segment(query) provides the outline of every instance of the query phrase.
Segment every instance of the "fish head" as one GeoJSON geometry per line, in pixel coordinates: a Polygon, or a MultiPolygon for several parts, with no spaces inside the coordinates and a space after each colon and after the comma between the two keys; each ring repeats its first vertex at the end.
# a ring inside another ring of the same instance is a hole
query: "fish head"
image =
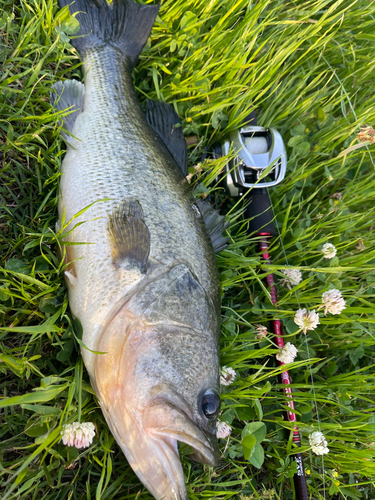
{"type": "Polygon", "coordinates": [[[219,457],[216,433],[216,420],[220,407],[218,362],[217,351],[207,337],[202,344],[196,331],[181,327],[177,328],[167,325],[150,326],[142,324],[129,329],[124,345],[117,344],[115,352],[107,351],[105,355],[99,355],[95,373],[95,385],[105,417],[112,432],[136,474],[156,499],[173,500],[187,500],[184,476],[178,449],[178,442],[188,444],[192,448],[191,458],[211,466],[216,465],[219,457]],[[105,359],[110,354],[109,364],[105,359]]]}
{"type": "Polygon", "coordinates": [[[141,316],[137,309],[128,304],[118,313],[105,334],[99,347],[107,354],[97,356],[94,384],[106,419],[113,434],[135,472],[156,499],[173,500],[187,500],[186,487],[177,444],[184,443],[192,449],[191,458],[214,467],[217,463],[219,455],[216,434],[216,420],[220,409],[218,341],[217,322],[200,323],[201,329],[187,320],[182,322],[176,310],[173,322],[169,314],[155,315],[155,308],[160,312],[158,304],[153,301],[153,310],[143,308],[141,316]]]}
{"type": "Polygon", "coordinates": [[[213,466],[218,462],[218,449],[216,435],[216,421],[220,408],[219,380],[217,352],[209,336],[183,327],[176,328],[165,325],[157,328],[154,338],[147,352],[138,358],[135,373],[137,386],[145,389],[144,395],[139,394],[139,402],[143,409],[143,427],[152,438],[172,443],[176,449],[177,442],[185,443],[194,450],[190,456],[197,461],[213,466]]]}

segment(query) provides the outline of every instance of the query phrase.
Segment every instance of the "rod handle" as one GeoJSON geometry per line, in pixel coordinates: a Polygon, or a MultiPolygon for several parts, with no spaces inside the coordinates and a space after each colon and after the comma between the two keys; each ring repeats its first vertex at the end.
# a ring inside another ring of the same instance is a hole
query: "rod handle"
{"type": "Polygon", "coordinates": [[[309,500],[309,497],[307,489],[306,478],[304,469],[303,464],[302,454],[298,453],[293,456],[293,458],[297,465],[297,474],[294,475],[294,482],[296,493],[296,498],[299,500],[309,500]]]}
{"type": "Polygon", "coordinates": [[[246,195],[251,200],[245,211],[245,218],[250,218],[248,234],[264,232],[264,233],[268,233],[273,237],[275,234],[275,226],[273,220],[273,216],[271,208],[271,202],[267,190],[264,188],[254,189],[246,195]]]}

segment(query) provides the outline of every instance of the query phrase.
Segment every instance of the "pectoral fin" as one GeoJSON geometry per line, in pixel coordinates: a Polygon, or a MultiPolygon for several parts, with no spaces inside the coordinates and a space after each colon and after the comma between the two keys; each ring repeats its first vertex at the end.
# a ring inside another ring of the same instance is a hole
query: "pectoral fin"
{"type": "MultiPolygon", "coordinates": [[[[84,92],[84,84],[81,83],[75,80],[65,80],[64,82],[60,81],[55,84],[52,88],[55,92],[51,92],[50,100],[53,107],[58,111],[68,110],[71,113],[61,118],[65,129],[71,134],[73,129],[76,118],[82,110],[83,106],[84,92]]],[[[66,132],[62,131],[62,136],[66,142],[70,136],[66,132]]]]}
{"type": "Polygon", "coordinates": [[[119,266],[128,264],[137,266],[143,274],[146,272],[147,262],[150,250],[150,233],[148,228],[143,219],[143,211],[139,202],[134,197],[123,201],[117,209],[109,216],[108,228],[112,249],[112,254],[113,262],[119,266]]]}

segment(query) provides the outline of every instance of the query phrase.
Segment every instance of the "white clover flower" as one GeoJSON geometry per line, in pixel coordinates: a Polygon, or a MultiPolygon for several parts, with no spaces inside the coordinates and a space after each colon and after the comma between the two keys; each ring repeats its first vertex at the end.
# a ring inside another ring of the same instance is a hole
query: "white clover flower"
{"type": "Polygon", "coordinates": [[[300,270],[296,269],[284,269],[286,270],[282,270],[282,272],[285,276],[286,277],[279,280],[282,285],[287,287],[290,290],[295,286],[301,283],[302,279],[302,274],[300,270]]]}
{"type": "Polygon", "coordinates": [[[364,245],[364,241],[363,239],[359,239],[357,245],[355,246],[356,250],[361,251],[365,250],[366,248],[365,243],[364,245]]]}
{"type": "Polygon", "coordinates": [[[288,342],[281,348],[280,348],[279,352],[276,356],[276,359],[281,362],[287,364],[293,362],[297,354],[298,350],[295,346],[289,342],[288,342]]]}
{"type": "Polygon", "coordinates": [[[224,366],[223,368],[222,366],[220,377],[220,381],[221,385],[226,386],[227,386],[231,385],[234,381],[236,377],[236,372],[233,368],[224,366]]]}
{"type": "Polygon", "coordinates": [[[329,450],[327,446],[327,442],[322,432],[316,431],[309,435],[309,442],[312,450],[315,454],[319,455],[323,455],[329,453],[329,450]]]}
{"type": "Polygon", "coordinates": [[[327,259],[331,259],[336,256],[337,252],[337,250],[334,245],[330,243],[325,243],[322,248],[322,252],[325,258],[327,259]]]}
{"type": "Polygon", "coordinates": [[[258,324],[256,324],[255,327],[257,333],[256,334],[256,338],[260,340],[266,337],[268,333],[267,328],[266,326],[258,324]]]}
{"type": "Polygon", "coordinates": [[[185,177],[188,183],[190,184],[190,182],[193,176],[193,173],[190,173],[185,177]]]}
{"type": "Polygon", "coordinates": [[[63,430],[61,433],[63,444],[69,446],[73,446],[78,449],[88,447],[92,442],[95,435],[95,425],[91,422],[84,423],[74,422],[74,423],[65,425],[63,430]]]}
{"type": "Polygon", "coordinates": [[[332,289],[327,291],[322,294],[322,305],[318,308],[324,308],[324,312],[325,316],[328,312],[332,314],[340,314],[346,308],[345,301],[342,296],[341,292],[337,289],[332,289]]]}
{"type": "Polygon", "coordinates": [[[304,308],[298,310],[295,315],[294,321],[303,331],[306,334],[308,330],[314,330],[320,322],[319,321],[319,314],[314,311],[316,310],[308,311],[304,308]]]}
{"type": "Polygon", "coordinates": [[[217,438],[220,438],[224,439],[230,435],[231,433],[232,428],[226,423],[218,420],[216,423],[216,428],[217,430],[216,435],[217,433],[217,438]]]}
{"type": "Polygon", "coordinates": [[[268,490],[263,490],[263,492],[261,494],[261,499],[264,500],[274,500],[276,497],[275,489],[273,488],[268,490]]]}

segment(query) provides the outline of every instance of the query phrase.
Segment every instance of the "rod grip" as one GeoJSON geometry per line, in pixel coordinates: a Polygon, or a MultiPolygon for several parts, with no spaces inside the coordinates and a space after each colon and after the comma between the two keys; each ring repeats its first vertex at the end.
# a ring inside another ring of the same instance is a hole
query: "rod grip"
{"type": "Polygon", "coordinates": [[[294,455],[293,458],[297,464],[297,474],[295,474],[293,478],[296,492],[296,498],[299,500],[309,500],[309,497],[307,488],[305,472],[304,471],[302,454],[298,454],[294,455]]]}
{"type": "Polygon", "coordinates": [[[273,220],[273,215],[271,209],[271,202],[267,191],[264,187],[259,189],[254,189],[247,194],[247,197],[251,200],[245,211],[245,218],[251,218],[249,225],[249,233],[259,233],[261,232],[268,233],[273,236],[275,235],[275,226],[273,220]]]}

